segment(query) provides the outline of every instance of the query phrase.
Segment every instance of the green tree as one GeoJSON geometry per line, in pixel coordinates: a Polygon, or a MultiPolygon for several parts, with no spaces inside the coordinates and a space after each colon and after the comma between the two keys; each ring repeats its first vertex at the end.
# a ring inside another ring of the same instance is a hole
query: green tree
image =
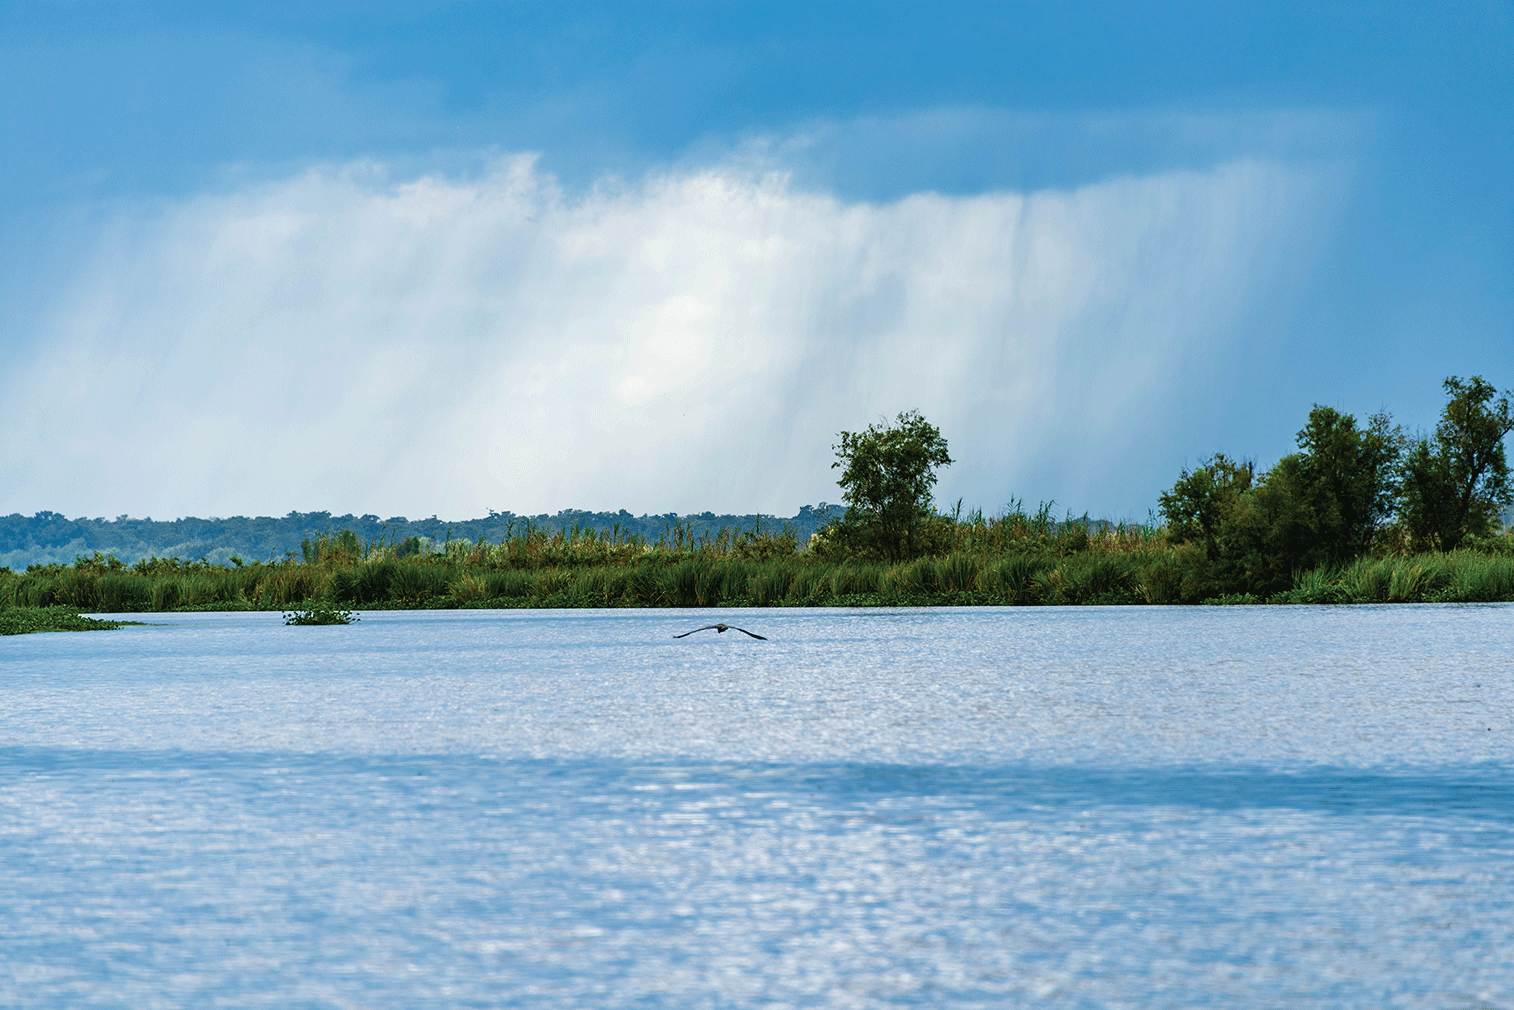
{"type": "Polygon", "coordinates": [[[1166,520],[1166,538],[1180,548],[1168,564],[1176,597],[1191,603],[1228,593],[1249,591],[1249,583],[1237,550],[1239,532],[1244,529],[1249,497],[1255,481],[1255,465],[1249,460],[1238,461],[1218,453],[1200,462],[1193,470],[1184,469],[1173,488],[1159,496],[1160,509],[1166,520]]]}
{"type": "Polygon", "coordinates": [[[1213,592],[1273,592],[1290,587],[1295,571],[1346,560],[1365,552],[1393,510],[1403,437],[1386,413],[1373,416],[1365,430],[1358,427],[1354,417],[1317,404],[1296,439],[1301,451],[1284,457],[1259,477],[1252,463],[1216,454],[1191,471],[1184,470],[1174,487],[1159,498],[1171,543],[1192,543],[1202,549],[1202,571],[1193,573],[1193,581],[1213,592]]]}
{"type": "Polygon", "coordinates": [[[901,560],[924,553],[926,527],[934,516],[932,492],[939,468],[951,464],[946,438],[916,410],[899,413],[894,424],[875,424],[860,432],[840,432],[840,442],[833,446],[838,458],[831,466],[843,470],[838,482],[849,509],[844,519],[830,530],[829,537],[844,552],[901,560]]]}
{"type": "Polygon", "coordinates": [[[1285,565],[1308,569],[1322,562],[1343,562],[1368,552],[1379,531],[1392,516],[1398,493],[1398,475],[1404,440],[1401,430],[1391,425],[1391,417],[1384,413],[1371,416],[1367,429],[1359,429],[1353,416],[1316,404],[1296,441],[1302,452],[1282,458],[1262,482],[1266,494],[1289,501],[1273,503],[1275,518],[1271,548],[1285,565]]]}
{"type": "Polygon", "coordinates": [[[1225,535],[1234,520],[1242,498],[1253,487],[1255,466],[1252,461],[1237,461],[1217,452],[1191,471],[1184,469],[1173,489],[1159,496],[1159,507],[1167,522],[1167,538],[1174,544],[1194,543],[1202,548],[1207,559],[1212,562],[1219,561],[1223,553],[1225,535]]]}
{"type": "Polygon", "coordinates": [[[1497,519],[1514,499],[1503,440],[1514,427],[1507,396],[1494,399],[1498,391],[1478,375],[1466,382],[1453,376],[1443,382],[1449,399],[1432,438],[1421,440],[1412,447],[1405,462],[1400,518],[1414,548],[1454,549],[1469,536],[1484,536],[1493,531],[1497,519]]]}

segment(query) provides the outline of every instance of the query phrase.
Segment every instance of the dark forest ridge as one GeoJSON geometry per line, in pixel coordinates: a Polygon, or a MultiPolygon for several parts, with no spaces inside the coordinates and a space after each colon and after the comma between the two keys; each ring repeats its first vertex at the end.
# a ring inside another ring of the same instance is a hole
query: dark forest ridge
{"type": "Polygon", "coordinates": [[[362,541],[404,541],[416,536],[437,545],[450,538],[496,542],[529,526],[551,533],[574,528],[639,536],[652,543],[677,525],[697,535],[720,531],[778,532],[784,524],[792,525],[801,544],[833,518],[845,514],[845,507],[823,503],[802,507],[794,517],[779,517],[767,514],[718,515],[711,512],[683,515],[675,513],[634,515],[627,511],[595,512],[576,510],[529,516],[491,510],[487,518],[462,520],[420,519],[293,511],[282,517],[179,518],[174,520],[81,518],[72,519],[48,510],[29,517],[18,514],[0,517],[0,566],[19,571],[33,564],[71,564],[77,556],[99,551],[129,564],[148,557],[204,558],[222,565],[235,555],[249,562],[279,560],[291,553],[300,555],[302,541],[350,530],[362,541]]]}

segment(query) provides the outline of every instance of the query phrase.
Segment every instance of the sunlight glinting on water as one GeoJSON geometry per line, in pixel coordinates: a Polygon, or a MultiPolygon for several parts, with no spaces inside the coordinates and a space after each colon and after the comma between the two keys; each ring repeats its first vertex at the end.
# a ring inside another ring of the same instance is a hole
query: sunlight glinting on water
{"type": "Polygon", "coordinates": [[[748,611],[722,616],[771,637],[670,636],[710,620],[709,612],[374,613],[349,628],[284,628],[276,615],[160,615],[164,626],[0,641],[0,808],[1,1004],[20,1007],[193,1006],[482,1006],[1410,1007],[1514,1003],[1514,918],[1505,883],[1514,869],[1513,607],[1426,607],[840,611],[748,611]]]}

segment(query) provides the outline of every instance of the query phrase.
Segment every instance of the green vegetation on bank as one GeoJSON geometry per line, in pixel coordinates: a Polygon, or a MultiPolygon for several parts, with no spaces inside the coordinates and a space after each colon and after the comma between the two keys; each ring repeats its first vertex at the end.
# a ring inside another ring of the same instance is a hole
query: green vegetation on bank
{"type": "Polygon", "coordinates": [[[1509,405],[1484,379],[1445,381],[1448,403],[1434,435],[1414,440],[1382,414],[1362,426],[1349,414],[1316,405],[1298,436],[1298,449],[1266,471],[1219,454],[1184,472],[1160,500],[1163,523],[1125,524],[1052,517],[1049,503],[1031,514],[1015,501],[1000,516],[937,512],[931,499],[937,469],[951,463],[945,438],[916,411],[857,432],[843,432],[836,448],[846,511],[806,538],[791,524],[731,528],[670,521],[654,542],[633,526],[604,529],[511,523],[499,539],[448,539],[437,548],[418,537],[361,539],[351,529],[304,539],[299,553],[270,563],[149,558],[129,566],[100,551],[67,564],[31,565],[23,575],[0,569],[0,612],[52,607],[108,613],[209,609],[293,610],[304,623],[344,623],[354,609],[490,607],[741,607],[746,606],[1489,602],[1514,600],[1514,534],[1498,521],[1514,499],[1502,441],[1514,427],[1509,405]]]}
{"type": "Polygon", "coordinates": [[[1468,565],[1480,566],[1477,555],[1505,554],[1510,537],[1499,521],[1514,499],[1503,443],[1514,424],[1508,400],[1478,376],[1467,382],[1454,377],[1443,383],[1449,399],[1433,436],[1413,440],[1385,414],[1375,415],[1361,428],[1353,416],[1317,404],[1297,436],[1298,452],[1283,457],[1267,472],[1258,474],[1253,463],[1216,454],[1187,472],[1160,499],[1170,544],[1190,548],[1184,576],[1196,586],[1189,595],[1248,594],[1266,599],[1332,577],[1336,581],[1365,564],[1413,555],[1427,571],[1445,568],[1440,555],[1456,556],[1465,548],[1468,565]]]}
{"type": "Polygon", "coordinates": [[[522,515],[491,510],[488,517],[462,520],[422,519],[295,511],[281,517],[181,518],[170,520],[128,517],[71,518],[46,510],[31,516],[0,514],[0,566],[19,571],[36,564],[70,564],[77,555],[112,554],[129,564],[156,557],[205,558],[215,564],[230,564],[233,557],[264,561],[300,557],[300,542],[349,530],[363,542],[385,540],[416,545],[420,549],[455,539],[496,541],[528,527],[550,533],[575,529],[638,535],[651,543],[668,536],[675,525],[696,535],[727,529],[761,532],[790,522],[804,540],[842,512],[842,507],[821,502],[786,518],[762,514],[718,515],[714,513],[635,515],[626,510],[594,512],[567,508],[554,514],[522,515]]]}
{"type": "Polygon", "coordinates": [[[433,554],[396,556],[392,545],[360,545],[351,536],[322,539],[310,545],[309,560],[227,566],[159,560],[128,567],[101,557],[0,578],[0,607],[23,608],[58,606],[103,613],[185,610],[308,610],[316,600],[328,608],[739,607],[750,606],[975,605],[1246,603],[1469,602],[1514,600],[1514,540],[1507,536],[1469,541],[1456,551],[1360,558],[1296,573],[1285,587],[1264,594],[1218,587],[1202,551],[1193,544],[1172,544],[1162,528],[1051,521],[1044,508],[1037,516],[1017,511],[992,520],[977,515],[934,523],[933,535],[952,541],[943,553],[898,562],[828,557],[824,546],[802,551],[792,536],[707,538],[666,547],[614,542],[590,533],[523,536],[501,544],[452,542],[433,554]]]}

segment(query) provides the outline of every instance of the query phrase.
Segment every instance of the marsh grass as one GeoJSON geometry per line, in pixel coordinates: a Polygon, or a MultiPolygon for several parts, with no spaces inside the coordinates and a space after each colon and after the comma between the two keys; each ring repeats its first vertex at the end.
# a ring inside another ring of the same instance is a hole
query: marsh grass
{"type": "Polygon", "coordinates": [[[1292,590],[1274,595],[1269,603],[1335,603],[1514,602],[1514,556],[1504,553],[1486,553],[1470,549],[1439,554],[1359,558],[1349,564],[1296,573],[1292,590]]]}
{"type": "Polygon", "coordinates": [[[656,543],[619,531],[565,530],[548,533],[525,523],[497,544],[451,540],[440,543],[361,543],[349,533],[308,541],[299,560],[233,565],[154,558],[127,567],[109,556],[79,557],[74,565],[35,566],[21,575],[0,569],[0,607],[125,613],[182,610],[289,610],[317,603],[331,607],[381,609],[456,607],[702,607],[931,604],[1062,605],[1237,603],[1481,602],[1514,600],[1514,555],[1499,542],[1453,553],[1361,558],[1349,564],[1295,573],[1291,589],[1261,599],[1215,570],[1194,545],[1170,545],[1153,525],[1093,523],[1083,519],[1054,520],[1047,504],[1031,515],[1016,504],[992,520],[977,513],[938,518],[938,554],[898,563],[828,555],[823,546],[801,549],[790,531],[695,533],[672,524],[656,543]]]}

